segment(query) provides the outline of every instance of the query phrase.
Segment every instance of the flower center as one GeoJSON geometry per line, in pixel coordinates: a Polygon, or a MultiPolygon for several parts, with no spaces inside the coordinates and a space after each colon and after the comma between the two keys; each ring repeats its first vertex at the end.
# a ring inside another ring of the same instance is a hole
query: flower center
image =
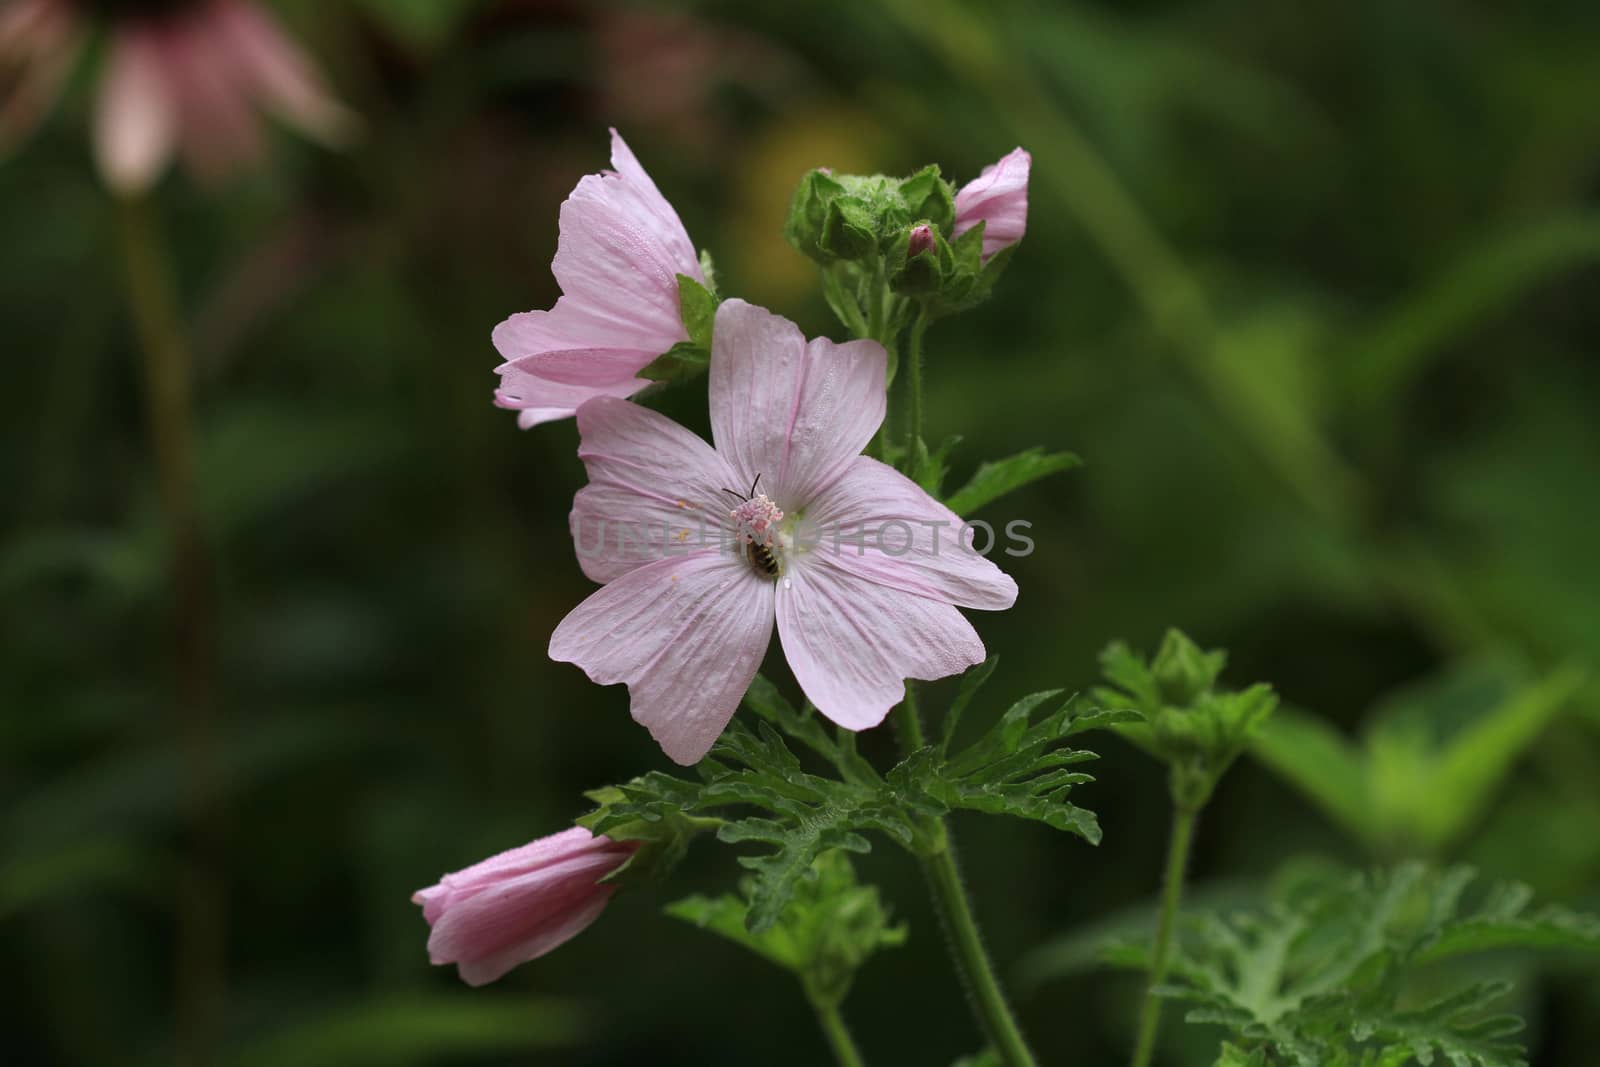
{"type": "Polygon", "coordinates": [[[758,493],[730,510],[729,517],[734,520],[736,536],[742,546],[745,557],[756,571],[766,577],[776,579],[784,568],[780,550],[784,547],[784,539],[778,526],[785,517],[783,511],[763,493],[758,493]]]}

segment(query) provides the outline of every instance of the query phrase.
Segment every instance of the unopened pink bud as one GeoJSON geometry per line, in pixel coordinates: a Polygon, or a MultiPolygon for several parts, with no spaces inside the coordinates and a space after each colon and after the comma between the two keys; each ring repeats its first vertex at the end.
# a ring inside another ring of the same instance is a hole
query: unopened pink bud
{"type": "Polygon", "coordinates": [[[907,258],[910,259],[932,250],[936,247],[934,232],[930,224],[926,223],[917,224],[911,231],[907,251],[907,258]]]}
{"type": "Polygon", "coordinates": [[[456,964],[462,980],[476,987],[497,980],[513,968],[545,954],[574,937],[599,917],[616,887],[599,881],[629,859],[638,844],[593,835],[583,827],[574,827],[444,876],[438,884],[418,891],[411,899],[423,908],[424,919],[433,927],[427,946],[432,964],[456,964]]]}

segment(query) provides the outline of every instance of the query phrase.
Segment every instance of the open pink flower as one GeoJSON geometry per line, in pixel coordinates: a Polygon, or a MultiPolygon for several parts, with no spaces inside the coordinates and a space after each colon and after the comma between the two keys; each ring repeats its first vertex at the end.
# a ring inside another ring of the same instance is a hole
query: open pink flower
{"type": "Polygon", "coordinates": [[[1003,609],[1015,602],[1016,583],[970,547],[961,520],[903,475],[860,453],[884,419],[886,353],[876,342],[807,341],[794,324],[761,308],[730,299],[717,311],[710,374],[710,405],[715,448],[659,413],[616,399],[592,399],[576,413],[589,483],[575,497],[571,523],[584,573],[605,585],[566,617],[550,639],[551,658],[577,664],[598,684],[628,684],[632,711],[672,759],[685,765],[699,760],[725,728],[761,663],[775,622],[784,652],[801,687],[823,715],[851,730],[873,727],[904,697],[904,678],[933,679],[953,674],[984,659],[983,642],[957,608],[1003,609]]]}
{"type": "Polygon", "coordinates": [[[982,256],[986,260],[1000,250],[1021,240],[1026,228],[1031,154],[1019,147],[982,171],[979,177],[961,187],[955,195],[956,217],[952,235],[958,237],[981,222],[986,223],[983,239],[982,256]]]}
{"type": "MultiPolygon", "coordinates": [[[[109,36],[106,64],[100,81],[94,136],[97,160],[108,185],[121,192],[139,192],[154,183],[176,152],[202,177],[215,177],[257,161],[264,147],[258,110],[269,112],[318,140],[338,144],[354,126],[352,116],[328,94],[313,63],[267,13],[250,0],[174,0],[145,10],[133,4],[106,17],[109,36]]],[[[4,108],[4,124],[17,136],[39,118],[60,87],[97,5],[81,0],[17,0],[0,21],[0,63],[21,71],[15,97],[4,108]]]]}
{"type": "Polygon", "coordinates": [[[703,284],[705,279],[692,243],[677,215],[615,130],[611,130],[613,171],[583,177],[560,209],[560,238],[551,269],[563,293],[551,310],[516,314],[495,328],[493,342],[507,362],[496,369],[502,378],[495,403],[519,411],[519,424],[524,428],[573,415],[583,402],[597,396],[627,397],[650,383],[637,375],[644,367],[688,336],[681,319],[677,275],[684,274],[703,284]]]}
{"type": "Polygon", "coordinates": [[[600,916],[616,887],[599,881],[627,860],[638,845],[595,836],[582,827],[574,827],[444,876],[438,884],[418,891],[411,899],[423,908],[424,917],[432,929],[428,944],[432,964],[456,964],[462,980],[477,987],[499,978],[516,966],[540,957],[580,933],[600,916]]]}

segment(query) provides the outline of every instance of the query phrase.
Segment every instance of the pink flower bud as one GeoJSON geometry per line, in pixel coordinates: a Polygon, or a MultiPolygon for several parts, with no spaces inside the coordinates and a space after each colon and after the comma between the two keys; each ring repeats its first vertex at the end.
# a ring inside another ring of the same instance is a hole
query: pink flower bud
{"type": "Polygon", "coordinates": [[[934,234],[931,225],[927,223],[920,223],[911,230],[907,251],[907,259],[913,258],[935,248],[934,234]]]}
{"type": "Polygon", "coordinates": [[[432,929],[427,948],[434,965],[456,964],[461,979],[475,987],[494,981],[521,963],[537,959],[578,934],[599,917],[616,887],[598,881],[622,865],[638,845],[593,835],[586,828],[576,827],[495,856],[441,879],[438,884],[418,891],[413,897],[432,929]]]}
{"type": "Polygon", "coordinates": [[[987,259],[1003,248],[1020,241],[1025,233],[1028,207],[1028,183],[1031,167],[1031,155],[1019,147],[983,170],[979,177],[961,188],[955,196],[956,217],[952,236],[958,237],[982,221],[985,225],[982,254],[987,259]]]}

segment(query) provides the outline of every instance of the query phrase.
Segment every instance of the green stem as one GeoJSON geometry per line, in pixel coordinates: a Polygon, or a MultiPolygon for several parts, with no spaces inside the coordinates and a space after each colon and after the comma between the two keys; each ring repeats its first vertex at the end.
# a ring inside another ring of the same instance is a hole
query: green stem
{"type": "Polygon", "coordinates": [[[839,1067],[865,1067],[865,1061],[836,1005],[829,1004],[816,997],[810,997],[811,1002],[824,1035],[839,1067]]]}
{"type": "Polygon", "coordinates": [[[174,707],[183,758],[184,798],[189,844],[178,887],[175,989],[177,1044],[181,1063],[202,1065],[214,1062],[222,1018],[226,961],[226,896],[220,860],[225,834],[215,688],[216,660],[213,573],[195,498],[193,460],[192,363],[179,316],[171,269],[152,206],[141,197],[119,200],[120,233],[128,295],[142,355],[148,426],[160,503],[167,534],[169,600],[174,707]]]}
{"type": "MultiPolygon", "coordinates": [[[[933,849],[920,859],[952,957],[970,998],[973,1010],[989,1041],[1007,1067],[1035,1067],[1035,1062],[988,957],[971,904],[961,879],[952,836],[943,818],[928,820],[933,849]]],[[[897,715],[901,747],[907,756],[925,746],[925,738],[916,703],[914,683],[908,680],[906,698],[897,715]]]]}
{"type": "Polygon", "coordinates": [[[1151,960],[1150,978],[1142,1010],[1136,1048],[1132,1060],[1133,1067],[1149,1067],[1153,1056],[1162,1007],[1162,999],[1156,992],[1164,983],[1170,963],[1172,940],[1181,901],[1190,848],[1199,810],[1177,807],[1174,814],[1165,871],[1161,908],[1151,960]]]}
{"type": "Polygon", "coordinates": [[[909,416],[908,438],[906,444],[907,463],[914,463],[919,457],[918,444],[922,439],[923,415],[923,340],[930,320],[925,310],[919,309],[911,328],[906,356],[907,382],[907,397],[909,416]]]}

